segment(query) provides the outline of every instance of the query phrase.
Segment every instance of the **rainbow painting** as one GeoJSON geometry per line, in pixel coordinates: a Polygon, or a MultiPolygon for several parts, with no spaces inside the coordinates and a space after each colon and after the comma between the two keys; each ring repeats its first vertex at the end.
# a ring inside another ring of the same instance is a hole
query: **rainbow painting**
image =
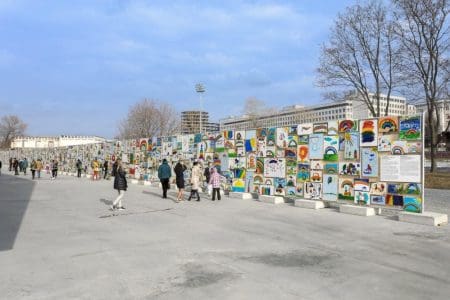
{"type": "Polygon", "coordinates": [[[377,128],[376,123],[377,125],[377,120],[375,119],[371,119],[369,120],[361,120],[360,122],[361,134],[360,145],[361,147],[368,146],[377,146],[377,128]]]}
{"type": "Polygon", "coordinates": [[[392,116],[388,116],[390,117],[380,117],[378,120],[378,132],[381,133],[386,133],[397,132],[398,130],[398,117],[392,116]]]}
{"type": "Polygon", "coordinates": [[[358,125],[357,121],[351,120],[343,120],[339,122],[339,128],[338,126],[339,133],[343,133],[347,132],[356,131],[358,130],[358,125]]]}
{"type": "Polygon", "coordinates": [[[399,135],[399,139],[402,140],[416,140],[421,138],[421,120],[420,116],[416,116],[412,117],[408,117],[400,118],[399,135]]]}

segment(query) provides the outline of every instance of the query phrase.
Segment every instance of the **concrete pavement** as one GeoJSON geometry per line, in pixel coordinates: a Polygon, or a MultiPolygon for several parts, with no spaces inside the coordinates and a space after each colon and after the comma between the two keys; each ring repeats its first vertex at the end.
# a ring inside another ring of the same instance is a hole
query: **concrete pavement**
{"type": "Polygon", "coordinates": [[[5,299],[362,299],[446,299],[450,293],[450,226],[432,227],[398,222],[389,217],[378,216],[369,218],[341,214],[332,208],[318,211],[297,208],[287,204],[277,206],[253,201],[225,197],[220,201],[209,201],[173,203],[175,190],[170,191],[169,199],[161,199],[161,190],[147,186],[131,185],[124,198],[125,212],[111,213],[109,206],[116,195],[111,181],[92,181],[63,176],[52,182],[47,178],[32,182],[24,177],[1,175],[0,180],[0,296],[5,299]]]}

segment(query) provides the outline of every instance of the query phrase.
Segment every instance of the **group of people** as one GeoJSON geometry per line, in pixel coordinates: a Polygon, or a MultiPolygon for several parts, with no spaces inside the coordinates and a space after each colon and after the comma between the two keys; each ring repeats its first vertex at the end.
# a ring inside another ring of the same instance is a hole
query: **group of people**
{"type": "MultiPolygon", "coordinates": [[[[41,172],[44,168],[44,164],[42,159],[32,159],[31,163],[25,158],[19,160],[16,158],[9,158],[9,171],[14,173],[14,175],[18,175],[23,172],[24,175],[27,175],[27,169],[30,168],[31,174],[33,180],[36,178],[41,178],[41,172]]],[[[49,172],[51,169],[51,179],[56,179],[58,171],[58,160],[52,160],[49,165],[46,166],[46,168],[49,172]]]]}
{"type": "MultiPolygon", "coordinates": [[[[190,177],[191,191],[187,200],[190,201],[194,198],[197,198],[196,201],[200,201],[200,196],[199,191],[204,177],[207,184],[211,185],[212,189],[212,201],[215,201],[217,195],[217,200],[221,200],[220,189],[220,175],[215,167],[209,168],[209,166],[206,167],[203,173],[198,162],[195,161],[191,170],[191,179],[190,177]]],[[[178,161],[174,168],[175,177],[175,181],[178,191],[176,202],[184,201],[185,175],[186,167],[182,161],[178,161]]],[[[170,187],[170,179],[172,176],[171,168],[166,159],[163,159],[162,163],[158,169],[158,177],[161,183],[163,192],[163,198],[167,198],[167,191],[170,187]]]]}

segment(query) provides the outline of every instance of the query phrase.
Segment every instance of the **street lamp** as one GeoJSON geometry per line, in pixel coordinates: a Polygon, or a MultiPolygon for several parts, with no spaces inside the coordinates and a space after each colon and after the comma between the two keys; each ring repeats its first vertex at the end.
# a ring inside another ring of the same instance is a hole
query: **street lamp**
{"type": "Polygon", "coordinates": [[[205,91],[204,85],[200,83],[199,83],[195,85],[196,92],[199,93],[200,97],[200,112],[199,116],[200,120],[199,127],[200,125],[200,133],[202,133],[202,120],[203,100],[202,95],[205,91]]]}

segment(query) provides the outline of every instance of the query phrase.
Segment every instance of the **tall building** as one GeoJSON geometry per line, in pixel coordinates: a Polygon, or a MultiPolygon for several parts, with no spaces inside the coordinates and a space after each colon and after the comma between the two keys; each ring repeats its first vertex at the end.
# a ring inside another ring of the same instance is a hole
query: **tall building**
{"type": "Polygon", "coordinates": [[[93,136],[74,136],[62,135],[57,137],[33,137],[29,136],[25,137],[18,137],[13,140],[11,144],[11,148],[49,148],[64,147],[80,145],[99,143],[105,142],[107,140],[101,137],[93,136]]]}
{"type": "Polygon", "coordinates": [[[351,101],[343,101],[304,107],[306,106],[296,105],[285,107],[280,111],[256,117],[245,115],[237,117],[230,117],[220,120],[220,130],[243,130],[252,129],[260,127],[276,127],[291,126],[304,123],[323,122],[333,120],[352,118],[352,105],[351,101]]]}
{"type": "Polygon", "coordinates": [[[215,123],[209,123],[209,113],[204,111],[182,111],[181,114],[181,134],[195,134],[200,132],[200,124],[201,126],[201,132],[211,132],[215,131],[216,127],[215,123]],[[199,121],[201,116],[201,122],[199,121]]]}
{"type": "MultiPolygon", "coordinates": [[[[450,128],[450,99],[443,99],[437,101],[437,108],[440,119],[440,121],[438,133],[440,133],[446,131],[449,126],[450,128]]],[[[417,107],[417,112],[419,113],[427,112],[428,110],[428,108],[426,102],[423,102],[416,105],[417,107]]],[[[424,118],[428,118],[428,117],[427,113],[426,113],[424,118]]],[[[434,113],[433,116],[436,116],[436,113],[434,113]]]]}
{"type": "MultiPolygon", "coordinates": [[[[416,115],[416,106],[406,103],[406,98],[402,97],[394,96],[390,96],[389,106],[388,111],[388,115],[393,116],[412,115],[416,115]]],[[[352,102],[353,112],[353,118],[358,119],[363,119],[370,118],[374,117],[368,108],[365,102],[356,93],[347,97],[347,101],[348,100],[352,102]]],[[[387,96],[381,93],[380,98],[380,115],[384,115],[387,104],[387,96]]],[[[379,110],[376,101],[375,94],[371,93],[369,96],[374,106],[375,111],[379,110]]]]}

